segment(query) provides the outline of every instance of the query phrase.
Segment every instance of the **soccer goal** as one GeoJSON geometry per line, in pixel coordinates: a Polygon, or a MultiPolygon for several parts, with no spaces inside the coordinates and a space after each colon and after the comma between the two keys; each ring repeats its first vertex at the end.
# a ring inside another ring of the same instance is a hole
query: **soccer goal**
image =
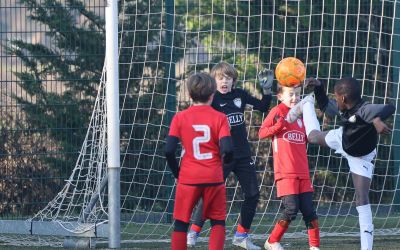
{"type": "MultiPolygon", "coordinates": [[[[120,0],[119,5],[118,29],[119,49],[118,57],[119,75],[120,184],[120,201],[121,243],[140,242],[168,242],[173,228],[173,213],[175,181],[166,163],[163,150],[168,129],[174,113],[190,105],[184,81],[190,73],[208,71],[216,63],[223,60],[233,65],[239,71],[238,86],[257,97],[262,97],[256,77],[257,72],[264,68],[273,69],[283,57],[294,56],[302,60],[307,68],[307,76],[317,77],[326,84],[328,93],[333,93],[333,83],[344,76],[353,76],[361,81],[363,98],[374,103],[393,103],[397,108],[400,91],[400,2],[395,0],[349,1],[318,1],[314,0],[280,1],[237,0],[233,1],[211,0],[166,0],[162,1],[142,0],[120,0]]],[[[48,235],[61,231],[61,235],[97,238],[106,241],[109,233],[109,191],[107,187],[109,180],[107,141],[107,127],[106,80],[108,71],[104,70],[90,124],[74,169],[64,187],[48,205],[23,224],[33,236],[28,241],[37,244],[57,244],[56,238],[42,240],[38,232],[48,235]],[[50,224],[60,229],[48,233],[50,224]]],[[[354,203],[355,194],[347,162],[329,149],[308,146],[310,172],[315,189],[314,198],[322,236],[350,236],[359,234],[357,214],[354,203]]],[[[394,133],[380,137],[370,195],[375,225],[375,235],[400,234],[400,117],[398,111],[388,121],[394,133]]],[[[270,140],[258,140],[257,132],[265,115],[248,107],[245,115],[248,133],[257,170],[261,195],[251,232],[255,238],[265,238],[280,215],[281,200],[277,199],[273,179],[272,153],[270,140]]],[[[232,174],[226,182],[227,190],[227,237],[232,236],[238,223],[240,207],[244,198],[237,181],[232,174]]],[[[300,215],[292,224],[286,237],[303,237],[307,233],[300,215]]],[[[338,121],[319,115],[323,130],[339,127],[338,121]]],[[[1,241],[16,242],[16,237],[2,236],[1,241]]],[[[202,235],[207,238],[208,230],[206,226],[202,235]]],[[[275,94],[271,106],[278,104],[275,94]]]]}

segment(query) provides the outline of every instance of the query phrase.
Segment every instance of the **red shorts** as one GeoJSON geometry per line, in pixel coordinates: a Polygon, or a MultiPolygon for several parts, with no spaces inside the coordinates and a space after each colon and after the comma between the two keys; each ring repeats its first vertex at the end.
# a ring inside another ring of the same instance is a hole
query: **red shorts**
{"type": "Polygon", "coordinates": [[[195,186],[180,184],[178,182],[176,190],[174,209],[174,213],[173,216],[175,220],[180,220],[189,224],[193,209],[201,197],[203,199],[203,208],[202,219],[225,220],[226,216],[226,190],[224,184],[213,186],[195,186]]]}
{"type": "Polygon", "coordinates": [[[311,181],[311,179],[303,179],[293,178],[291,179],[281,179],[277,181],[276,182],[277,192],[277,196],[280,197],[287,195],[304,193],[309,192],[313,192],[314,190],[311,181]]]}

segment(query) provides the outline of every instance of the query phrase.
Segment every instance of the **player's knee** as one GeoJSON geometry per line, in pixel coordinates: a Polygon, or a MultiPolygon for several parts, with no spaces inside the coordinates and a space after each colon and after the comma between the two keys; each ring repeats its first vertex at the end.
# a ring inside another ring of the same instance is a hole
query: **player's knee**
{"type": "Polygon", "coordinates": [[[294,207],[290,207],[292,208],[286,208],[284,209],[282,218],[283,220],[292,221],[296,219],[298,211],[298,208],[294,207]]]}
{"type": "Polygon", "coordinates": [[[357,194],[356,195],[356,200],[355,202],[356,206],[361,206],[369,204],[369,200],[368,193],[367,193],[363,195],[357,194]]]}
{"type": "Polygon", "coordinates": [[[307,139],[309,143],[313,144],[317,144],[322,145],[323,141],[324,141],[324,137],[321,131],[316,130],[312,130],[307,136],[307,139]]]}
{"type": "Polygon", "coordinates": [[[225,221],[223,220],[217,220],[211,219],[210,222],[212,228],[214,226],[217,225],[225,226],[225,221]]]}
{"type": "Polygon", "coordinates": [[[175,220],[174,227],[174,231],[177,232],[186,232],[188,231],[189,223],[184,222],[179,220],[175,220]]]}
{"type": "Polygon", "coordinates": [[[286,204],[284,209],[282,218],[285,220],[291,221],[296,219],[297,214],[299,210],[299,208],[297,204],[295,203],[288,203],[286,204]]]}
{"type": "Polygon", "coordinates": [[[308,143],[315,144],[317,144],[318,140],[317,139],[317,135],[315,130],[311,131],[307,137],[308,143]]]}
{"type": "Polygon", "coordinates": [[[292,221],[296,219],[297,214],[290,213],[286,212],[284,212],[282,216],[282,220],[288,221],[292,221]]]}
{"type": "Polygon", "coordinates": [[[257,205],[259,201],[260,194],[258,189],[251,195],[245,195],[245,199],[244,203],[247,204],[247,207],[254,207],[254,209],[257,205]]]}

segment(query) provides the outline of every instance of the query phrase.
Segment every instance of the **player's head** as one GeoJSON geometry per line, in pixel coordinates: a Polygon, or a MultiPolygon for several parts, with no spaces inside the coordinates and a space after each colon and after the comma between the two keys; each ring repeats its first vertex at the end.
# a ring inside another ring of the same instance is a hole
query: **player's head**
{"type": "Polygon", "coordinates": [[[355,78],[349,77],[344,77],[337,82],[334,87],[334,92],[338,107],[340,111],[343,111],[351,108],[359,102],[361,101],[361,87],[359,83],[355,78]]]}
{"type": "Polygon", "coordinates": [[[231,91],[233,86],[236,82],[238,75],[238,74],[235,68],[231,65],[225,62],[220,62],[214,66],[211,71],[211,76],[215,78],[217,85],[217,89],[220,93],[225,94],[231,91]]]}
{"type": "Polygon", "coordinates": [[[290,87],[282,86],[278,84],[277,95],[278,100],[285,104],[287,107],[292,108],[295,104],[299,102],[300,98],[301,91],[301,87],[300,86],[296,87],[290,87]]]}
{"type": "Polygon", "coordinates": [[[187,87],[189,94],[192,99],[194,103],[206,103],[211,100],[216,90],[216,83],[214,79],[209,74],[205,73],[195,73],[197,74],[192,74],[187,81],[187,87]]]}

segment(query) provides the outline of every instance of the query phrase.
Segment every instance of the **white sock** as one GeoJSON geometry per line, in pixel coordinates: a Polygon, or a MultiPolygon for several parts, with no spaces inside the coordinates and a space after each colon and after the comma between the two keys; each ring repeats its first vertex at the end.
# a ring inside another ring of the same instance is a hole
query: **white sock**
{"type": "Polygon", "coordinates": [[[314,130],[320,131],[320,125],[316,115],[315,110],[313,103],[307,102],[305,102],[303,106],[303,119],[306,132],[306,135],[309,136],[310,132],[314,130]]]}
{"type": "Polygon", "coordinates": [[[374,227],[372,221],[372,215],[371,206],[372,205],[369,204],[365,205],[356,207],[357,210],[359,214],[360,235],[361,243],[361,250],[372,250],[373,244],[373,233],[374,227]]]}

